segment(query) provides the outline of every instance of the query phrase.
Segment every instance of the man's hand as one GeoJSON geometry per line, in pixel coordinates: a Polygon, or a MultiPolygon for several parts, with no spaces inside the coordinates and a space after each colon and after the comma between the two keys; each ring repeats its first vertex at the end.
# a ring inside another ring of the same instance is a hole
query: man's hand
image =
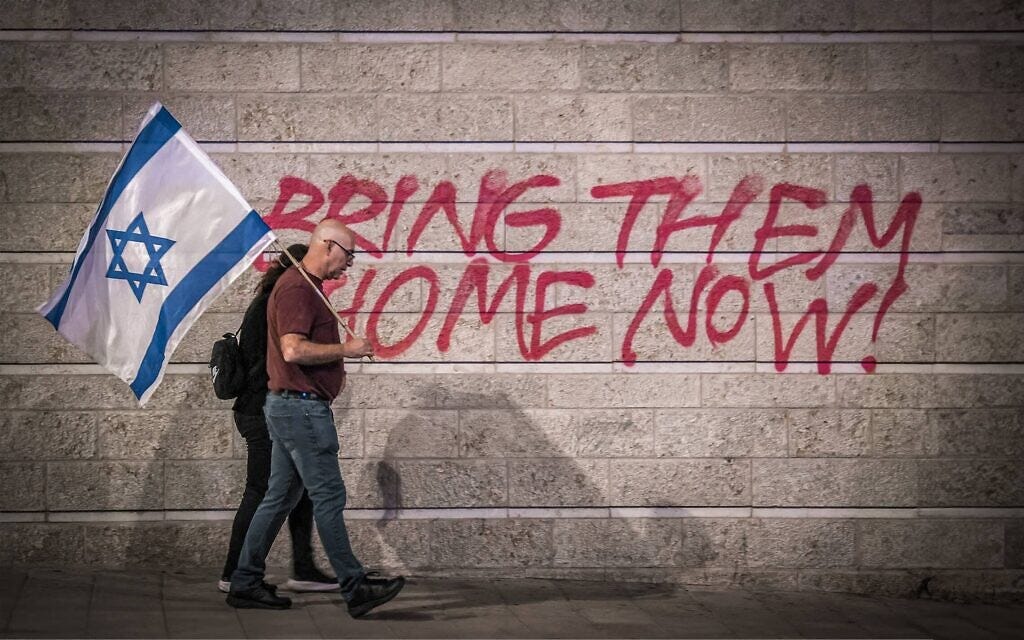
{"type": "Polygon", "coordinates": [[[343,350],[345,357],[352,358],[360,358],[374,355],[374,347],[369,341],[363,338],[353,337],[343,343],[343,350]]]}

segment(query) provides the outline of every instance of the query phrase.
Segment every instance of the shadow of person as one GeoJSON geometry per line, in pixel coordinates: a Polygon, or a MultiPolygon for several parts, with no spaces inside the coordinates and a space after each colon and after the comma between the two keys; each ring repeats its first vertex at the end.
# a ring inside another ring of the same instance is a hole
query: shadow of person
{"type": "MultiPolygon", "coordinates": [[[[400,411],[367,409],[365,421],[366,473],[374,485],[363,489],[360,505],[381,510],[371,526],[373,539],[364,561],[391,571],[427,577],[445,577],[450,590],[418,604],[415,612],[452,614],[457,609],[480,606],[480,579],[486,580],[495,606],[567,599],[567,592],[548,582],[529,578],[553,578],[618,582],[640,569],[669,572],[679,568],[682,557],[682,528],[679,520],[610,517],[610,472],[612,459],[627,452],[639,426],[628,421],[629,411],[523,409],[512,392],[486,389],[466,391],[458,387],[482,385],[461,380],[458,386],[429,382],[416,389],[418,398],[431,398],[431,406],[400,411]]],[[[622,597],[628,589],[604,590],[602,597],[622,597]]]]}

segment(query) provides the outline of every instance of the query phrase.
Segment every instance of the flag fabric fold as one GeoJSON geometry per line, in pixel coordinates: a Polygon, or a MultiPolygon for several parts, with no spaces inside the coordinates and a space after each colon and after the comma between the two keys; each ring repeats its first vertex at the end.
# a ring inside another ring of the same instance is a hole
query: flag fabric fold
{"type": "Polygon", "coordinates": [[[129,385],[142,406],[161,382],[170,356],[194,322],[227,287],[276,239],[271,230],[235,187],[159,102],[149,110],[137,135],[115,173],[88,229],[80,242],[67,279],[38,310],[61,334],[129,385]]]}

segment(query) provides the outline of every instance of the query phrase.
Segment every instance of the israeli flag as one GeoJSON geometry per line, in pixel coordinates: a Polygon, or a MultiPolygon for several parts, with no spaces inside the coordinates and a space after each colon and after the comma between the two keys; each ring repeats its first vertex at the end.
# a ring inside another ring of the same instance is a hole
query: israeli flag
{"type": "Polygon", "coordinates": [[[64,336],[128,384],[143,406],[162,380],[168,359],[193,323],[275,238],[273,232],[169,112],[158,103],[150,109],[137,136],[114,175],[93,220],[79,244],[69,276],[48,301],[36,309],[64,336]]]}

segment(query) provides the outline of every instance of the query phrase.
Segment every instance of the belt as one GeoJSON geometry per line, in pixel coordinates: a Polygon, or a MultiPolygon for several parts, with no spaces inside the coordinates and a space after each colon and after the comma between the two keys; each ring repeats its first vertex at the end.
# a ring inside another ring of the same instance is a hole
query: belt
{"type": "Polygon", "coordinates": [[[327,402],[326,399],[313,392],[289,390],[286,389],[282,390],[270,390],[269,393],[280,397],[288,399],[292,398],[296,399],[317,400],[327,402]]]}

